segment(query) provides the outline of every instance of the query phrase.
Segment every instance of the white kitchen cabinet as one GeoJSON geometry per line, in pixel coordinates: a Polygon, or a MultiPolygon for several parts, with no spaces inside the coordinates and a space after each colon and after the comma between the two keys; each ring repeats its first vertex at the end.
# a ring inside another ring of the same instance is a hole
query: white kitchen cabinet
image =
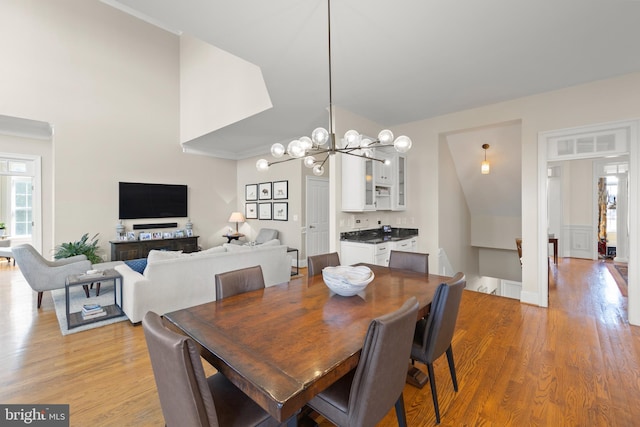
{"type": "MultiPolygon", "coordinates": [[[[371,211],[376,209],[375,202],[376,202],[374,182],[374,161],[370,159],[346,155],[342,155],[342,211],[349,211],[357,212],[366,211],[371,211]]],[[[355,153],[360,154],[357,150],[355,153]]]]}
{"type": "Polygon", "coordinates": [[[384,266],[388,266],[389,261],[390,250],[408,251],[413,252],[417,251],[418,236],[399,241],[378,243],[377,244],[353,242],[349,241],[341,241],[341,248],[340,257],[342,265],[351,265],[359,263],[366,263],[384,266]]]}
{"type": "MultiPolygon", "coordinates": [[[[407,178],[406,157],[401,154],[378,150],[373,151],[373,157],[383,160],[389,160],[390,164],[386,165],[378,161],[347,155],[342,156],[342,211],[351,212],[358,212],[378,210],[395,211],[405,210],[407,206],[407,178]]],[[[359,149],[353,152],[360,155],[359,149]]]]}
{"type": "Polygon", "coordinates": [[[384,161],[382,162],[375,162],[374,171],[375,169],[375,184],[389,187],[393,185],[394,179],[394,158],[395,156],[391,153],[384,152],[380,150],[375,150],[374,155],[377,159],[384,161]]]}
{"type": "Polygon", "coordinates": [[[413,252],[417,252],[418,242],[418,237],[413,237],[408,239],[392,242],[392,245],[390,249],[398,251],[413,252]]]}
{"type": "Polygon", "coordinates": [[[405,155],[397,153],[394,157],[393,162],[394,183],[392,190],[391,210],[397,211],[406,210],[407,206],[407,160],[405,155]]]}
{"type": "Polygon", "coordinates": [[[346,241],[342,241],[341,244],[340,260],[342,265],[351,265],[359,263],[365,263],[388,266],[388,259],[391,246],[390,242],[376,244],[362,243],[346,241]]]}

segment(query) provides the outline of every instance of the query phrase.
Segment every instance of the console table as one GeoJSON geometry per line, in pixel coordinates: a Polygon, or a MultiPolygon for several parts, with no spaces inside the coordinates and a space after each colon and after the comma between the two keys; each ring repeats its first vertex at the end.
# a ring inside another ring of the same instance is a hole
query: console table
{"type": "Polygon", "coordinates": [[[114,240],[110,241],[111,247],[111,261],[121,261],[142,258],[146,258],[150,250],[167,250],[176,251],[181,250],[186,253],[194,252],[198,251],[198,236],[190,237],[147,240],[138,240],[124,241],[114,240]]]}

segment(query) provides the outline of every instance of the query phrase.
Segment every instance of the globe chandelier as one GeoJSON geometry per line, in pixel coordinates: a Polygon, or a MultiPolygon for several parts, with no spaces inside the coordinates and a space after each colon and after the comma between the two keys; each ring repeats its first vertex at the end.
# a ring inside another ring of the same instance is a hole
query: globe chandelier
{"type": "Polygon", "coordinates": [[[392,131],[385,129],[379,132],[376,140],[364,136],[355,130],[348,130],[343,137],[341,146],[337,145],[333,119],[332,78],[331,38],[331,15],[330,0],[327,0],[328,22],[328,54],[329,76],[329,130],[319,127],[313,130],[311,137],[305,136],[293,140],[285,147],[280,143],[274,143],[271,148],[271,155],[278,160],[271,161],[261,158],[256,163],[257,171],[266,171],[272,165],[303,158],[304,165],[312,170],[314,175],[321,176],[324,172],[324,165],[330,156],[338,153],[346,155],[371,159],[378,162],[389,164],[389,160],[375,158],[372,150],[379,146],[393,146],[397,152],[404,153],[410,150],[412,142],[409,137],[402,135],[394,139],[392,131]]]}

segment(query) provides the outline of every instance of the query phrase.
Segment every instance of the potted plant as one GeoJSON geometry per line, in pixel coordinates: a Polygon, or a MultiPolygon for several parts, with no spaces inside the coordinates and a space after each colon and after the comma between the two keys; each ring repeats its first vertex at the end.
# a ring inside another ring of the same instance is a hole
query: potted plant
{"type": "Polygon", "coordinates": [[[98,233],[92,237],[89,242],[88,233],[85,233],[80,240],[73,242],[63,243],[55,247],[54,258],[57,259],[67,258],[78,255],[85,255],[89,261],[93,264],[101,263],[103,260],[97,253],[99,249],[98,244],[98,238],[97,240],[98,233]]]}

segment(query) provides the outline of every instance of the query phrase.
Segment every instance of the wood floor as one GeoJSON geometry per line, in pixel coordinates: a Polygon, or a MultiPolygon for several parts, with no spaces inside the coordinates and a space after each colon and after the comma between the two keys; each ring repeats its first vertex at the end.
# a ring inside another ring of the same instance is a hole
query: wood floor
{"type": "MultiPolygon", "coordinates": [[[[565,258],[551,270],[550,309],[521,304],[515,300],[465,291],[453,345],[460,387],[458,393],[453,392],[445,357],[434,364],[443,426],[504,426],[508,425],[569,426],[630,426],[640,424],[640,328],[627,325],[626,302],[604,263],[565,258]]],[[[71,426],[164,426],[141,327],[125,322],[67,336],[60,335],[50,293],[45,293],[41,310],[35,310],[36,296],[24,281],[18,269],[1,262],[0,267],[0,403],[70,404],[71,426]]],[[[420,390],[406,385],[405,401],[409,426],[433,426],[435,421],[429,387],[420,390]]],[[[392,410],[380,425],[397,426],[392,410]]],[[[329,424],[319,419],[321,427],[329,424]]]]}

